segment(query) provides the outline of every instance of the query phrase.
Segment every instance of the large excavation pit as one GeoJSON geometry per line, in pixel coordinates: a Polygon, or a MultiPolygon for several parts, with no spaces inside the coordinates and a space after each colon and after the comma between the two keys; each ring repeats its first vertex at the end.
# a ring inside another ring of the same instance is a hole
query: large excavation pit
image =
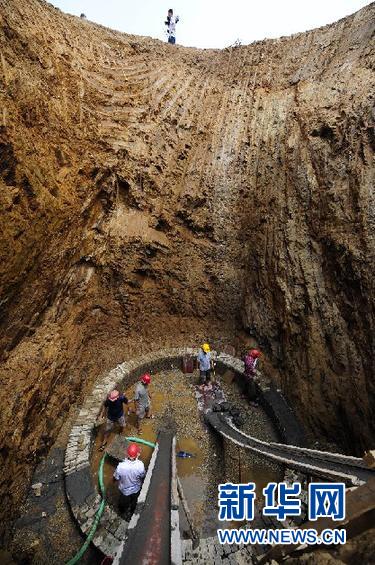
{"type": "MultiPolygon", "coordinates": [[[[375,1],[358,0],[364,8],[347,16],[349,2],[340,2],[339,21],[327,24],[328,3],[318,28],[303,32],[280,2],[294,35],[260,39],[247,45],[245,39],[217,48],[184,47],[197,36],[208,39],[199,26],[188,39],[189,16],[181,12],[176,46],[147,36],[148,23],[164,26],[155,3],[119,3],[115,27],[133,25],[139,9],[142,37],[96,24],[92,1],[86,19],[66,14],[45,0],[0,0],[0,217],[2,222],[0,248],[0,452],[1,474],[0,565],[73,565],[82,556],[81,565],[107,563],[135,547],[169,547],[173,565],[260,565],[261,560],[282,563],[375,563],[375,513],[374,244],[374,183],[375,1]],[[309,487],[313,482],[345,483],[348,543],[344,547],[303,546],[301,558],[285,546],[269,556],[267,544],[221,544],[218,534],[218,484],[255,482],[256,492],[254,519],[237,523],[243,529],[309,528],[309,487]],[[125,452],[127,437],[138,437],[133,404],[126,408],[126,429],[112,431],[106,451],[99,451],[104,424],[97,422],[102,403],[115,387],[133,398],[135,385],[143,373],[151,373],[153,419],[142,422],[142,440],[156,442],[155,449],[143,445],[141,456],[148,470],[130,523],[119,514],[119,492],[112,473],[125,452]],[[268,483],[301,483],[301,515],[282,522],[258,507],[266,502],[261,489],[268,483]],[[183,373],[182,359],[197,356],[197,346],[208,341],[214,353],[221,402],[198,388],[198,372],[183,373]],[[261,352],[253,398],[244,394],[242,354],[256,346],[261,352]]],[[[231,4],[230,35],[247,18],[231,4]]],[[[207,26],[215,32],[216,9],[207,26]]]]}

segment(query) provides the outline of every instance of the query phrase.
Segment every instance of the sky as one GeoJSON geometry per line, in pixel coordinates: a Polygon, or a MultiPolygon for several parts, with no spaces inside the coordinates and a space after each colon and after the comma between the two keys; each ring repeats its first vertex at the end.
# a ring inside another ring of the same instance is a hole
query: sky
{"type": "Polygon", "coordinates": [[[220,0],[127,0],[51,0],[52,4],[67,13],[77,15],[85,13],[88,19],[114,29],[132,34],[149,36],[166,41],[164,20],[169,8],[173,8],[175,15],[179,15],[180,21],[177,25],[176,33],[177,43],[187,46],[206,48],[221,48],[232,45],[238,38],[243,45],[266,38],[275,38],[311,29],[334,22],[350,14],[371,3],[367,0],[231,0],[224,2],[220,0]]]}

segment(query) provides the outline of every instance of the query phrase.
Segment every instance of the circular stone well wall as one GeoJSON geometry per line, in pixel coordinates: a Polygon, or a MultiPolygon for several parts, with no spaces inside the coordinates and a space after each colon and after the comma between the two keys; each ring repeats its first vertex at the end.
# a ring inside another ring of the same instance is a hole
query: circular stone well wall
{"type": "MultiPolygon", "coordinates": [[[[134,382],[145,372],[156,372],[175,368],[181,366],[182,358],[186,355],[198,355],[198,348],[176,348],[152,352],[121,364],[100,379],[85,401],[71,430],[65,454],[64,467],[66,493],[73,514],[81,530],[85,535],[91,529],[101,499],[96,486],[93,482],[90,467],[90,461],[92,446],[95,435],[95,422],[104,400],[109,392],[118,383],[129,385],[134,382]]],[[[280,392],[258,372],[258,385],[262,404],[276,425],[281,436],[285,442],[300,446],[303,442],[303,437],[293,413],[280,392]]],[[[92,542],[106,555],[114,556],[125,536],[128,524],[112,509],[107,504],[92,542]]],[[[243,361],[224,353],[217,354],[213,353],[216,359],[218,373],[230,370],[238,374],[243,374],[244,366],[243,361]]]]}

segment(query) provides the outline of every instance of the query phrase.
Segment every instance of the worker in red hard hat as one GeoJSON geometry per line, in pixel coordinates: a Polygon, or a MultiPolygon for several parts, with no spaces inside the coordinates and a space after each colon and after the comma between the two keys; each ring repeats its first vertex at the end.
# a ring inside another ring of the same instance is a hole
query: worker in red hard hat
{"type": "Polygon", "coordinates": [[[141,376],[140,381],[136,386],[134,401],[135,401],[137,421],[137,433],[142,434],[141,427],[141,421],[145,418],[152,418],[151,411],[151,396],[148,388],[151,382],[151,376],[147,373],[141,376]]]}
{"type": "Polygon", "coordinates": [[[114,480],[118,482],[118,486],[120,493],[119,509],[121,514],[124,514],[124,520],[129,521],[136,507],[138,495],[141,489],[143,480],[145,476],[145,468],[143,462],[139,458],[141,451],[140,447],[135,443],[130,443],[126,451],[126,459],[118,464],[113,476],[114,480]]]}
{"type": "Polygon", "coordinates": [[[251,403],[256,405],[257,391],[256,382],[255,384],[254,378],[256,375],[256,368],[258,364],[259,358],[261,354],[259,350],[255,349],[251,349],[245,356],[244,359],[245,371],[244,369],[245,383],[245,387],[246,393],[251,403]]]}
{"type": "Polygon", "coordinates": [[[120,394],[119,390],[113,389],[108,395],[102,406],[99,416],[99,418],[106,417],[106,423],[103,437],[103,441],[99,449],[103,451],[107,443],[108,437],[115,424],[118,423],[120,427],[120,432],[121,434],[125,426],[125,416],[123,406],[124,404],[128,404],[128,400],[124,394],[120,394]]]}

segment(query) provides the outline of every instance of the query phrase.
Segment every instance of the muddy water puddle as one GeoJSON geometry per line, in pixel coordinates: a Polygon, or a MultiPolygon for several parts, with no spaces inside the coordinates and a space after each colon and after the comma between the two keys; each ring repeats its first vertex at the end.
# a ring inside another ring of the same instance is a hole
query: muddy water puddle
{"type": "MultiPolygon", "coordinates": [[[[125,437],[138,437],[152,442],[156,441],[158,428],[173,421],[176,429],[176,452],[183,452],[193,455],[189,457],[177,457],[177,470],[195,527],[203,537],[216,534],[216,528],[223,525],[217,520],[217,499],[218,485],[222,482],[256,482],[258,494],[269,481],[280,481],[280,472],[275,468],[264,466],[262,461],[255,460],[248,451],[240,450],[232,444],[223,443],[204,423],[197,404],[196,393],[197,374],[186,375],[177,370],[159,372],[152,376],[152,382],[149,388],[151,399],[151,408],[154,419],[143,419],[140,436],[137,432],[134,402],[126,406],[126,428],[121,434],[125,437]]],[[[117,463],[107,457],[104,467],[104,483],[109,504],[117,509],[119,496],[117,485],[113,480],[113,474],[117,463]]],[[[94,477],[97,481],[99,463],[103,454],[99,449],[102,441],[101,428],[95,440],[91,463],[94,477]]],[[[141,445],[141,458],[147,468],[152,455],[152,448],[141,445]]],[[[189,527],[182,509],[180,515],[181,531],[183,536],[189,537],[189,527]]],[[[135,384],[124,391],[128,399],[134,398],[135,384]]],[[[115,428],[109,437],[108,444],[112,442],[120,430],[115,428]]],[[[247,402],[239,394],[240,408],[248,408],[247,402]]],[[[252,409],[251,420],[257,418],[261,408],[252,409]]],[[[263,439],[270,435],[268,432],[263,434],[263,439]]],[[[231,388],[232,384],[226,384],[224,388],[231,388]]],[[[266,416],[262,414],[262,423],[266,416]]],[[[267,439],[274,439],[274,435],[267,439]]]]}

